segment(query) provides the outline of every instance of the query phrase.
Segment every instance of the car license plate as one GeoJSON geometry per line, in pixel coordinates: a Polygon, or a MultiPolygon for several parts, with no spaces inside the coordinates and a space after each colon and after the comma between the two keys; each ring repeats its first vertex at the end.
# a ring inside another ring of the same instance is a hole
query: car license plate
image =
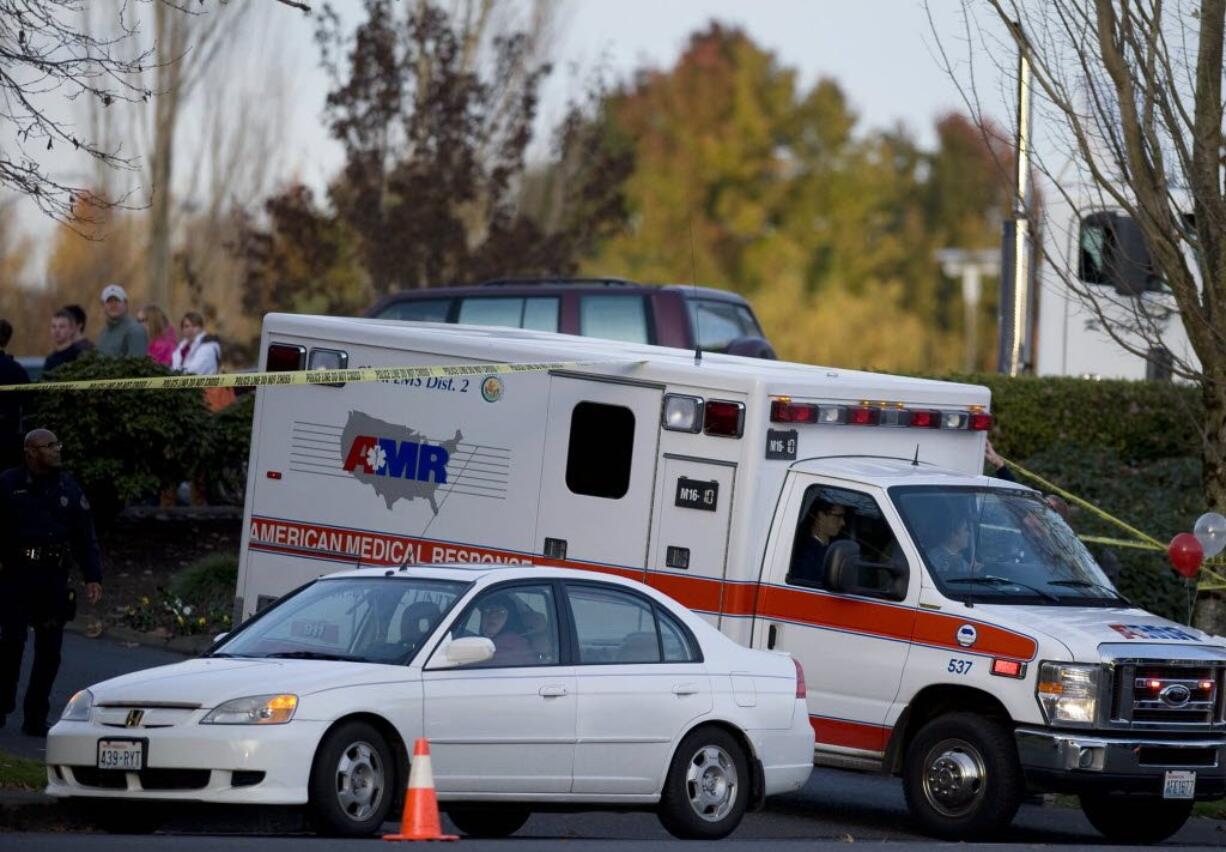
{"type": "Polygon", "coordinates": [[[138,771],[143,769],[144,743],[138,740],[105,740],[98,741],[97,754],[97,768],[130,771],[138,771]]]}
{"type": "Polygon", "coordinates": [[[1192,771],[1165,771],[1163,799],[1192,799],[1195,795],[1196,772],[1192,771]]]}

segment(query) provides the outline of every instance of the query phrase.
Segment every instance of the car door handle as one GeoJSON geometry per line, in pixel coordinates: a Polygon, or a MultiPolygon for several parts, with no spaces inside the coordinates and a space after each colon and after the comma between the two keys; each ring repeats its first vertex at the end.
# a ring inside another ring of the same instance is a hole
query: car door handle
{"type": "Polygon", "coordinates": [[[559,697],[567,695],[568,691],[565,686],[557,685],[553,685],[549,686],[544,686],[540,688],[539,693],[542,697],[559,697]]]}
{"type": "Polygon", "coordinates": [[[673,693],[679,696],[684,696],[696,694],[699,692],[699,685],[692,683],[682,683],[674,685],[672,689],[673,693]]]}

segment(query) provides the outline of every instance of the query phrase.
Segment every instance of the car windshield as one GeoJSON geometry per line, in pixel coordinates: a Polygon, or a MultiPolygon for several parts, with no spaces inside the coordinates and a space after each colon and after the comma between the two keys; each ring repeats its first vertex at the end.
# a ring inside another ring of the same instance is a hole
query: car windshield
{"type": "Polygon", "coordinates": [[[1068,524],[1033,491],[935,486],[898,486],[889,490],[939,589],[951,599],[1048,605],[1114,606],[1126,603],[1068,524]]]}
{"type": "Polygon", "coordinates": [[[388,577],[351,577],[319,581],[287,598],[212,651],[213,656],[231,657],[336,660],[390,664],[406,664],[467,587],[467,583],[399,576],[388,577]]]}

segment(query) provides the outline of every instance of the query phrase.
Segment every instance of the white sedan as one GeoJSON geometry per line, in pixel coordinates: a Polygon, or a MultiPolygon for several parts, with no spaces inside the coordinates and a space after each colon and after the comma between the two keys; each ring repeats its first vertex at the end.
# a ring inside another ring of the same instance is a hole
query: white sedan
{"type": "Polygon", "coordinates": [[[665,827],[678,837],[717,838],[735,830],[747,808],[766,796],[798,789],[810,774],[813,744],[800,665],[786,655],[743,648],[668,597],[642,584],[615,576],[546,568],[412,566],[406,570],[365,569],[332,575],[294,591],[194,660],[125,675],[78,691],[47,738],[48,794],[102,800],[111,825],[150,828],[148,802],[161,800],[264,805],[306,805],[319,831],[358,836],[378,831],[405,785],[412,742],[428,737],[439,800],[462,832],[478,836],[507,836],[523,825],[534,807],[614,806],[657,810],[665,827]]]}

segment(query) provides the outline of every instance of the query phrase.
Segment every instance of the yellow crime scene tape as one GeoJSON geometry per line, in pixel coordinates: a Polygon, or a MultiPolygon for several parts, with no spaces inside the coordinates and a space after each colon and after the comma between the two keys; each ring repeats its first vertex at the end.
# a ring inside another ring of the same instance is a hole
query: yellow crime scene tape
{"type": "MultiPolygon", "coordinates": [[[[1002,457],[1003,461],[1012,469],[1042,486],[1045,490],[1054,493],[1127,532],[1133,536],[1132,540],[1079,534],[1078,538],[1084,542],[1136,549],[1166,552],[1167,546],[1153,537],[1117,518],[1091,503],[1018,464],[1002,457]]],[[[1197,592],[1204,590],[1226,590],[1226,574],[1218,570],[1226,566],[1226,557],[1220,556],[1203,561],[1197,583],[1197,592]]]]}
{"type": "Polygon", "coordinates": [[[400,381],[414,379],[467,377],[574,369],[599,364],[622,363],[633,366],[643,362],[574,361],[568,362],[512,363],[492,363],[405,367],[370,367],[336,370],[308,370],[207,375],[177,375],[138,378],[40,382],[20,385],[0,385],[0,392],[104,391],[228,388],[250,388],[271,386],[328,385],[348,383],[400,381]]]}

